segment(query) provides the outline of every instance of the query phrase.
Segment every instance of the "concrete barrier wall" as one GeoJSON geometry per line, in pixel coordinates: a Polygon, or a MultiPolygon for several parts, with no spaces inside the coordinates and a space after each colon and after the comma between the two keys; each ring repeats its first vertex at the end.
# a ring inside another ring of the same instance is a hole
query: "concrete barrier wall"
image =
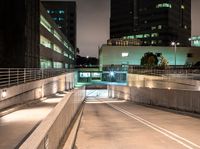
{"type": "Polygon", "coordinates": [[[74,73],[69,73],[62,75],[46,79],[42,80],[39,80],[32,82],[19,85],[8,88],[1,89],[0,92],[0,110],[14,105],[21,104],[28,101],[38,99],[42,97],[54,94],[57,92],[67,90],[73,88],[74,84],[74,73]],[[5,90],[6,92],[6,97],[2,97],[2,94],[5,90]]]}
{"type": "Polygon", "coordinates": [[[128,86],[135,86],[146,87],[161,88],[168,89],[168,88],[172,89],[176,89],[193,90],[200,90],[200,81],[196,80],[187,79],[171,77],[152,76],[146,75],[128,74],[128,86]]]}
{"type": "Polygon", "coordinates": [[[54,109],[42,122],[31,135],[21,146],[20,149],[47,149],[57,149],[61,140],[63,137],[71,122],[85,98],[85,88],[80,88],[82,89],[75,89],[73,93],[66,94],[64,98],[54,109]]]}
{"type": "Polygon", "coordinates": [[[200,113],[200,91],[179,90],[171,89],[163,89],[153,88],[139,87],[141,88],[135,87],[113,86],[109,86],[108,88],[110,97],[115,98],[119,98],[129,100],[138,103],[150,105],[159,106],[178,110],[191,112],[200,113]],[[126,98],[129,97],[128,99],[126,98]]]}

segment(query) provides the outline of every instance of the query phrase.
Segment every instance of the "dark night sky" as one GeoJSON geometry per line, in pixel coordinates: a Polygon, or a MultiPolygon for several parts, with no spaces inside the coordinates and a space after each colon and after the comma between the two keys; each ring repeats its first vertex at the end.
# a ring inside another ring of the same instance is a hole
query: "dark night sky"
{"type": "MultiPolygon", "coordinates": [[[[100,46],[104,43],[106,43],[106,42],[109,37],[109,27],[110,7],[110,1],[108,0],[76,0],[77,2],[77,12],[78,10],[77,19],[77,43],[80,50],[80,54],[84,56],[93,56],[97,57],[98,55],[98,46],[100,46]]],[[[200,0],[191,0],[192,2],[192,35],[200,35],[200,0]]],[[[57,0],[53,0],[51,1],[55,1],[57,0]]],[[[65,1],[69,1],[71,0],[67,0],[65,1]]]]}

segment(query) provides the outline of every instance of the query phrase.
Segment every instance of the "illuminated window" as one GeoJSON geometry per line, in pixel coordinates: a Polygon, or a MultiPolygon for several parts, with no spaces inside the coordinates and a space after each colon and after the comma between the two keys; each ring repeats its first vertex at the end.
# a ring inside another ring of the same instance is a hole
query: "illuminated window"
{"type": "Polygon", "coordinates": [[[188,28],[186,24],[184,27],[186,30],[188,28]]]}
{"type": "Polygon", "coordinates": [[[152,40],[151,43],[153,45],[157,43],[156,40],[152,40]]]}
{"type": "Polygon", "coordinates": [[[68,53],[65,51],[64,50],[64,55],[65,57],[69,57],[68,53]]]}
{"type": "Polygon", "coordinates": [[[181,5],[181,9],[185,9],[185,6],[183,5],[181,5]]]}
{"type": "Polygon", "coordinates": [[[52,28],[48,21],[41,15],[40,18],[40,24],[46,28],[49,32],[52,32],[52,28]]]}
{"type": "Polygon", "coordinates": [[[81,72],[80,75],[81,78],[89,78],[90,77],[90,73],[88,72],[81,72]]]}
{"type": "Polygon", "coordinates": [[[129,55],[129,53],[122,53],[122,57],[128,57],[129,55]]]}
{"type": "Polygon", "coordinates": [[[158,29],[162,29],[162,25],[158,25],[158,29]]]}
{"type": "Polygon", "coordinates": [[[40,44],[48,48],[51,48],[52,50],[52,45],[50,41],[46,38],[44,36],[40,36],[40,44]]]}
{"type": "Polygon", "coordinates": [[[53,62],[53,68],[63,68],[63,64],[60,62],[53,62]]]}
{"type": "Polygon", "coordinates": [[[44,59],[40,59],[40,67],[43,68],[47,68],[45,69],[49,68],[52,68],[52,62],[49,60],[44,59]]]}
{"type": "Polygon", "coordinates": [[[67,68],[69,68],[69,64],[65,63],[65,68],[69,69],[67,68]]]}
{"type": "Polygon", "coordinates": [[[152,32],[151,37],[158,37],[159,36],[158,33],[153,33],[152,32]]]}
{"type": "Polygon", "coordinates": [[[157,3],[156,8],[172,8],[172,5],[169,3],[163,3],[162,4],[158,4],[157,3]]]}
{"type": "Polygon", "coordinates": [[[136,35],[136,38],[143,38],[143,34],[138,34],[140,35],[136,35]]]}
{"type": "Polygon", "coordinates": [[[64,10],[59,10],[59,14],[64,14],[64,10]]]}
{"type": "Polygon", "coordinates": [[[55,31],[54,30],[54,35],[58,40],[62,42],[62,37],[55,31]]]}
{"type": "Polygon", "coordinates": [[[151,27],[152,30],[155,30],[156,28],[156,26],[151,27]]]}
{"type": "Polygon", "coordinates": [[[146,38],[150,37],[150,34],[144,34],[144,38],[146,38]]]}
{"type": "Polygon", "coordinates": [[[61,54],[62,54],[62,52],[61,48],[59,48],[55,43],[54,45],[54,49],[53,47],[54,51],[55,51],[61,54]]]}

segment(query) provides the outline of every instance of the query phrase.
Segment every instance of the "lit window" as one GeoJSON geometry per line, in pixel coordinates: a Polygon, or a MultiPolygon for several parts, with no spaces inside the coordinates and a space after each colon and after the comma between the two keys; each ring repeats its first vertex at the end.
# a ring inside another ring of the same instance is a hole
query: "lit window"
{"type": "Polygon", "coordinates": [[[186,30],[188,28],[186,24],[184,27],[186,30]]]}
{"type": "Polygon", "coordinates": [[[157,28],[154,26],[150,28],[153,30],[155,30],[157,28]]]}
{"type": "Polygon", "coordinates": [[[49,68],[52,68],[52,62],[49,60],[44,59],[40,59],[40,67],[43,68],[47,68],[45,69],[49,68]]]}
{"type": "Polygon", "coordinates": [[[157,43],[155,40],[152,40],[151,43],[153,45],[157,43]]]}
{"type": "Polygon", "coordinates": [[[40,36],[40,44],[48,48],[51,48],[52,50],[52,45],[50,41],[46,38],[44,36],[40,36]]]}
{"type": "Polygon", "coordinates": [[[136,38],[143,38],[143,34],[138,34],[140,35],[136,35],[136,38]]]}
{"type": "Polygon", "coordinates": [[[65,19],[63,18],[58,18],[59,21],[63,21],[65,19]]]}
{"type": "Polygon", "coordinates": [[[55,51],[61,54],[62,52],[61,48],[59,47],[55,44],[54,45],[54,49],[53,47],[54,51],[55,51]]]}
{"type": "Polygon", "coordinates": [[[68,53],[65,51],[64,50],[64,55],[65,57],[69,57],[68,53]]]}
{"type": "Polygon", "coordinates": [[[54,36],[60,41],[62,41],[62,37],[57,33],[59,32],[54,31],[54,36]]]}
{"type": "Polygon", "coordinates": [[[122,57],[128,57],[129,53],[122,53],[122,57]]]}
{"type": "Polygon", "coordinates": [[[150,34],[144,34],[144,38],[146,38],[150,37],[150,34]]]}
{"type": "Polygon", "coordinates": [[[156,8],[172,8],[172,5],[169,3],[163,3],[162,4],[158,4],[157,3],[156,8]]]}
{"type": "Polygon", "coordinates": [[[162,25],[158,25],[158,29],[162,29],[162,25]]]}
{"type": "Polygon", "coordinates": [[[56,68],[63,68],[63,64],[60,62],[53,62],[53,67],[56,68]]]}
{"type": "Polygon", "coordinates": [[[159,36],[158,33],[153,33],[152,32],[151,37],[158,37],[159,36]]]}
{"type": "Polygon", "coordinates": [[[40,24],[46,28],[49,32],[52,32],[52,28],[48,21],[41,15],[40,18],[40,24]]]}
{"type": "Polygon", "coordinates": [[[59,10],[59,14],[64,14],[64,10],[59,10]]]}

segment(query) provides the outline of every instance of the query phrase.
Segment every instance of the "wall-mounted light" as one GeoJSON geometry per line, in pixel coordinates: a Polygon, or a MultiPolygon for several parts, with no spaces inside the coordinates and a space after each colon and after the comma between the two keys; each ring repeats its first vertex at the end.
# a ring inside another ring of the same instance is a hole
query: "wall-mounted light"
{"type": "Polygon", "coordinates": [[[168,90],[171,90],[170,86],[169,88],[168,86],[168,90]]]}
{"type": "Polygon", "coordinates": [[[3,90],[1,96],[3,97],[1,98],[6,98],[7,94],[7,91],[5,90],[3,90]]]}
{"type": "Polygon", "coordinates": [[[129,55],[129,53],[122,53],[122,57],[128,57],[129,55]]]}
{"type": "Polygon", "coordinates": [[[199,92],[200,90],[200,85],[198,88],[199,92]]]}

